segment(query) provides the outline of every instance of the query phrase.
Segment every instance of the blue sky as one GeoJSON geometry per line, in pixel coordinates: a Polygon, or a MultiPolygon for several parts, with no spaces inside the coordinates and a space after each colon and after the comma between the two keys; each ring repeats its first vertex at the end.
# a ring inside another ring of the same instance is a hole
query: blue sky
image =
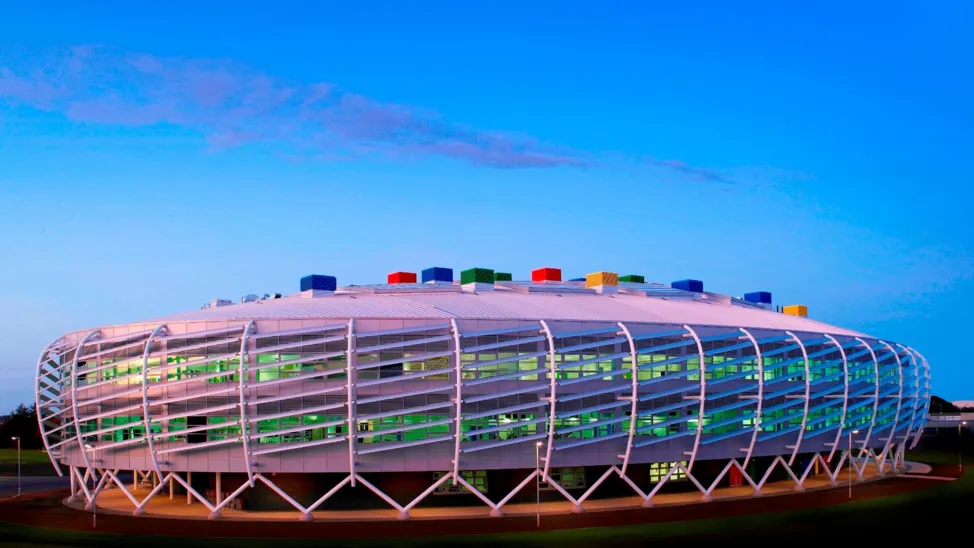
{"type": "Polygon", "coordinates": [[[47,342],[64,332],[191,309],[213,298],[296,289],[300,275],[330,273],[347,283],[381,282],[387,272],[436,265],[493,267],[525,278],[533,266],[558,265],[570,276],[601,269],[641,273],[658,282],[695,276],[720,293],[771,290],[777,303],[805,303],[816,318],[912,345],[930,358],[936,393],[951,399],[974,398],[974,372],[945,340],[963,344],[974,325],[974,231],[969,215],[974,177],[974,78],[969,67],[974,41],[965,27],[974,13],[969,3],[717,3],[654,6],[647,3],[408,3],[282,4],[275,8],[176,2],[147,9],[128,4],[7,6],[0,22],[0,286],[0,410],[31,398],[35,357],[47,342]]]}

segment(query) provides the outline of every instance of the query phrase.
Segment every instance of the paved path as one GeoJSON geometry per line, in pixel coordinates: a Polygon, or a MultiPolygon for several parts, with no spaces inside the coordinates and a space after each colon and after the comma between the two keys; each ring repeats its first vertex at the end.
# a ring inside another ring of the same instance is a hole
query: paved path
{"type": "MultiPolygon", "coordinates": [[[[62,478],[55,476],[28,476],[21,478],[21,487],[23,494],[32,493],[54,489],[69,488],[69,478],[66,477],[62,478]]],[[[5,498],[17,496],[18,486],[18,477],[4,476],[0,478],[0,498],[5,498]]]]}

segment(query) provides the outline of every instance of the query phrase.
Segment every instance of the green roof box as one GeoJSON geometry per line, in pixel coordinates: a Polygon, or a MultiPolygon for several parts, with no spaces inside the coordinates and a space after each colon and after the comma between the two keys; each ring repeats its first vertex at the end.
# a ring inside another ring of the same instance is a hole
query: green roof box
{"type": "Polygon", "coordinates": [[[645,279],[642,275],[630,274],[628,275],[620,276],[619,279],[620,282],[641,283],[645,283],[645,279]]]}
{"type": "Polygon", "coordinates": [[[472,269],[465,270],[461,272],[461,284],[480,283],[493,284],[495,280],[494,275],[494,271],[490,269],[478,268],[470,268],[472,269]]]}
{"type": "Polygon", "coordinates": [[[494,281],[512,281],[512,273],[494,272],[494,281]]]}

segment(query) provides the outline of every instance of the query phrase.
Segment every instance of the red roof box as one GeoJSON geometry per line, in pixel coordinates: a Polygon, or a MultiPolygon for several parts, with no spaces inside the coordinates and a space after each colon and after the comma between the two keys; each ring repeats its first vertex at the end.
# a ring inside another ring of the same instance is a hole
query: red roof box
{"type": "Polygon", "coordinates": [[[412,272],[395,272],[388,274],[388,284],[394,284],[417,283],[417,274],[412,272]]]}
{"type": "Polygon", "coordinates": [[[555,281],[561,281],[561,269],[555,268],[550,268],[549,267],[532,270],[532,282],[555,281]]]}

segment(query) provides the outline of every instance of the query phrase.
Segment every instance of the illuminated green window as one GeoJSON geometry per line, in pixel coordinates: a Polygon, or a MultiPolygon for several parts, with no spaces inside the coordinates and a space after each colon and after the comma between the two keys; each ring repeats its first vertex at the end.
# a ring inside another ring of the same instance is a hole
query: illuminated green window
{"type": "MultiPolygon", "coordinates": [[[[554,468],[549,472],[549,476],[552,482],[567,490],[574,489],[584,489],[586,486],[585,472],[583,467],[569,467],[567,468],[554,468]]],[[[554,489],[549,482],[543,482],[541,490],[550,490],[554,489]]]]}
{"type": "MultiPolygon", "coordinates": [[[[473,471],[460,471],[460,477],[481,493],[488,493],[487,470],[475,470],[473,471]]],[[[458,482],[454,486],[452,480],[445,480],[434,492],[434,494],[460,494],[469,492],[465,486],[458,482]]],[[[434,472],[433,477],[434,483],[443,477],[448,472],[434,472]]]]}
{"type": "MultiPolygon", "coordinates": [[[[678,464],[677,462],[663,462],[661,463],[651,463],[649,473],[651,483],[657,483],[663,479],[670,470],[678,464]]],[[[686,479],[686,475],[683,469],[677,469],[670,477],[669,481],[682,480],[686,479]]],[[[684,467],[687,467],[687,461],[683,461],[678,463],[684,467]]]]}

